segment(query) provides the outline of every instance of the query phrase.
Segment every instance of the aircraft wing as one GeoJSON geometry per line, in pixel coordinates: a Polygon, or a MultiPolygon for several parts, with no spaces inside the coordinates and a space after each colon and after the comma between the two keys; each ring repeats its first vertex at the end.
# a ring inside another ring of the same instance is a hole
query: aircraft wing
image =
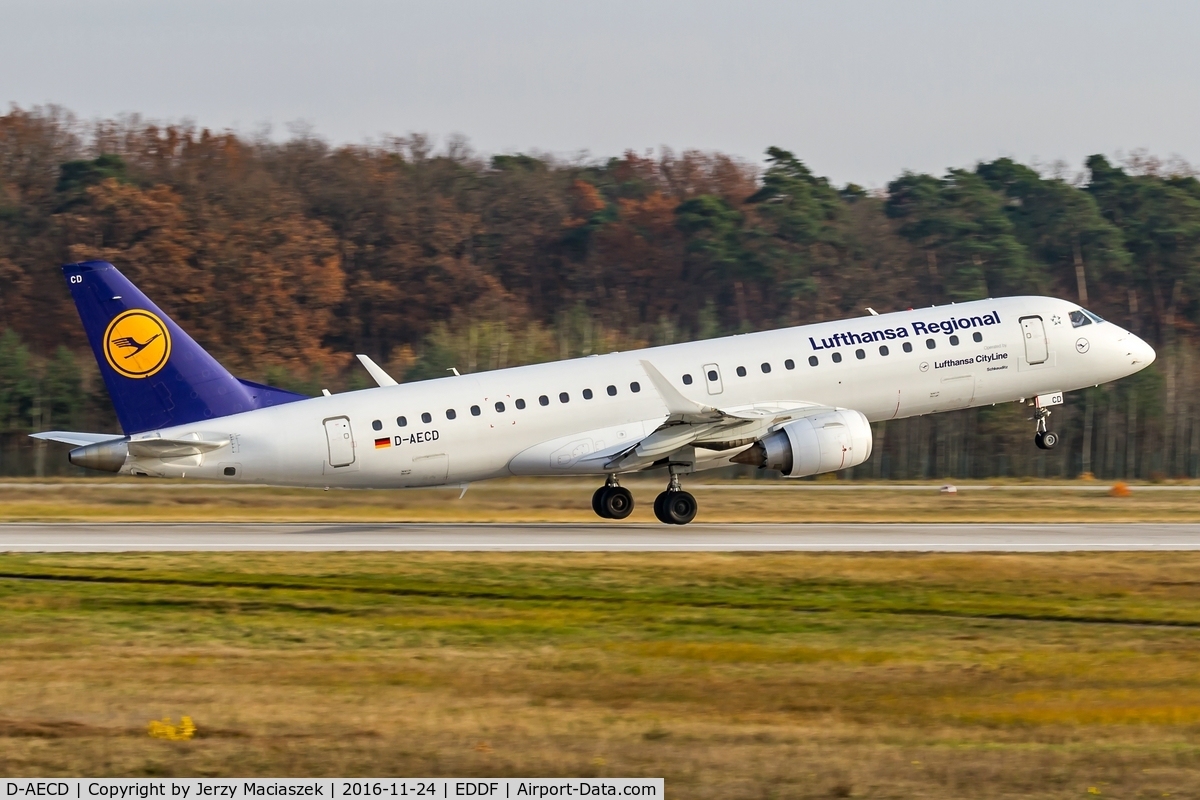
{"type": "Polygon", "coordinates": [[[791,402],[758,404],[748,407],[724,410],[688,399],[649,361],[641,360],[641,365],[667,409],[668,415],[656,430],[638,442],[615,454],[598,454],[592,458],[607,458],[606,469],[619,470],[636,469],[651,465],[689,446],[721,451],[750,445],[784,423],[827,410],[827,407],[816,404],[791,402]]]}
{"type": "Polygon", "coordinates": [[[48,431],[31,434],[31,438],[48,441],[53,441],[76,446],[83,446],[95,443],[125,438],[121,434],[59,431],[48,431]]]}

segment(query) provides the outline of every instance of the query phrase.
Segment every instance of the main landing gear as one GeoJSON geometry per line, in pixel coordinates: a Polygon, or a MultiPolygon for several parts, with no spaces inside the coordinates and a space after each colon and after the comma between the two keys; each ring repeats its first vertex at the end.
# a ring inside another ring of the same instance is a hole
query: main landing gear
{"type": "Polygon", "coordinates": [[[601,487],[593,494],[592,503],[593,509],[598,516],[609,519],[624,519],[632,513],[634,506],[634,502],[631,492],[626,488],[619,486],[615,475],[609,475],[605,485],[601,487]]]}
{"type": "Polygon", "coordinates": [[[666,490],[655,497],[654,510],[657,519],[665,524],[685,525],[695,518],[698,508],[697,502],[693,495],[681,489],[678,474],[672,471],[669,484],[666,490]]]}
{"type": "Polygon", "coordinates": [[[1059,441],[1059,437],[1057,433],[1047,430],[1047,419],[1051,413],[1049,409],[1043,408],[1039,408],[1035,410],[1036,431],[1034,439],[1036,446],[1041,449],[1048,450],[1053,449],[1059,441]]]}
{"type": "MultiPolygon", "coordinates": [[[[666,524],[684,525],[691,522],[697,514],[698,504],[694,496],[682,489],[677,474],[672,473],[667,489],[656,497],[654,504],[654,511],[657,519],[666,524]]],[[[598,516],[608,519],[624,519],[630,515],[634,507],[634,501],[630,491],[618,485],[616,475],[609,475],[605,485],[596,490],[592,498],[592,508],[598,516]]]]}

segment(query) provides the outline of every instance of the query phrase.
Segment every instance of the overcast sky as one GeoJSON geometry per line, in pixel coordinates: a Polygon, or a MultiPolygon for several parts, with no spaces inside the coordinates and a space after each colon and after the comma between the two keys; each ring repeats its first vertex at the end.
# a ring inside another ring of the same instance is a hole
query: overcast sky
{"type": "Polygon", "coordinates": [[[1200,2],[993,2],[886,0],[663,2],[429,0],[425,2],[328,0],[170,2],[165,0],[0,0],[0,100],[23,106],[56,102],[87,118],[135,111],[153,119],[253,132],[268,123],[282,137],[290,122],[305,121],[318,135],[336,142],[359,142],[392,134],[427,132],[440,140],[459,132],[483,153],[543,151],[601,157],[661,146],[725,151],[758,162],[769,144],[791,149],[819,174],[878,188],[905,169],[936,172],[1007,154],[1023,161],[1064,159],[1076,169],[1087,154],[1143,149],[1200,163],[1200,2]]]}

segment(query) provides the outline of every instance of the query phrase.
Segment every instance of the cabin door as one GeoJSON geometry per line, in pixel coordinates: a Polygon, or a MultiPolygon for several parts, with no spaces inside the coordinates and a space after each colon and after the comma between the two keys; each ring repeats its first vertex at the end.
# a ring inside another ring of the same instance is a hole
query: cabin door
{"type": "Polygon", "coordinates": [[[349,421],[347,417],[338,417],[325,420],[324,425],[326,430],[329,455],[329,464],[333,467],[342,467],[351,465],[355,459],[355,446],[349,421]]]}
{"type": "Polygon", "coordinates": [[[1025,345],[1027,361],[1031,365],[1044,363],[1048,357],[1048,344],[1043,321],[1039,315],[1020,318],[1025,345]]]}

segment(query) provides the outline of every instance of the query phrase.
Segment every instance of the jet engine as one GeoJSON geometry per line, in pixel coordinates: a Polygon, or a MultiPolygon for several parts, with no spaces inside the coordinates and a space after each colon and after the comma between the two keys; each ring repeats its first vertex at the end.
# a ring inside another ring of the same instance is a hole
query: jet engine
{"type": "Polygon", "coordinates": [[[735,457],[730,461],[779,470],[787,477],[799,477],[840,470],[861,464],[870,456],[872,449],[872,434],[868,420],[861,412],[848,409],[829,409],[813,415],[791,422],[760,440],[735,457]]]}

